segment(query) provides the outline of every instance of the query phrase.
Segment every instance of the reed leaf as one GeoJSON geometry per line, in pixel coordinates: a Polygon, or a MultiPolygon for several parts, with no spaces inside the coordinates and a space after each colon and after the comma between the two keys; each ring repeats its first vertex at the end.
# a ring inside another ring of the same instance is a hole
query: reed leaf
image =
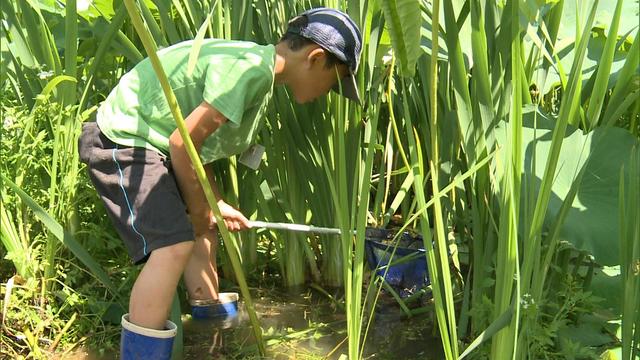
{"type": "Polygon", "coordinates": [[[483,19],[484,17],[480,0],[470,0],[471,6],[472,42],[474,69],[472,85],[473,89],[474,98],[478,100],[479,112],[483,124],[483,128],[488,128],[490,123],[494,121],[494,108],[489,75],[488,54],[485,26],[483,19]]]}
{"type": "MultiPolygon", "coordinates": [[[[178,0],[170,0],[174,7],[178,15],[178,18],[182,24],[181,30],[187,34],[185,34],[189,39],[194,37],[192,30],[192,26],[188,17],[180,1],[178,0]]],[[[169,8],[168,3],[164,8],[169,8]]],[[[194,25],[197,23],[193,23],[194,25]]]]}
{"type": "Polygon", "coordinates": [[[391,0],[380,2],[392,41],[392,44],[397,57],[401,64],[401,73],[405,76],[412,77],[415,72],[415,66],[417,59],[420,54],[420,40],[421,14],[419,1],[413,0],[391,0]]]}
{"type": "Polygon", "coordinates": [[[162,47],[166,47],[168,44],[165,38],[163,33],[160,28],[156,22],[154,17],[150,10],[145,1],[139,1],[138,4],[146,25],[156,44],[162,47]]]}
{"type": "Polygon", "coordinates": [[[638,336],[640,320],[640,313],[637,305],[640,300],[640,212],[637,205],[640,201],[640,147],[636,146],[632,150],[629,165],[628,176],[625,177],[624,169],[621,169],[620,176],[619,208],[620,220],[620,243],[621,273],[623,294],[621,294],[622,304],[622,331],[621,335],[622,345],[622,359],[633,359],[639,354],[638,345],[638,336]]]}
{"type": "Polygon", "coordinates": [[[55,45],[47,24],[44,20],[38,4],[32,2],[32,0],[17,0],[18,8],[21,14],[22,23],[26,30],[32,52],[35,56],[37,62],[40,66],[44,66],[46,70],[51,71],[57,75],[61,75],[61,70],[60,61],[55,45]]]}
{"type": "MultiPolygon", "coordinates": [[[[31,112],[33,113],[38,106],[42,106],[43,102],[47,99],[57,86],[64,82],[70,82],[76,85],[77,81],[76,78],[66,75],[58,75],[49,81],[40,94],[36,98],[36,102],[32,108],[31,112]]],[[[75,92],[75,86],[74,89],[75,92]]]]}
{"type": "MultiPolygon", "coordinates": [[[[363,134],[366,146],[364,162],[364,167],[358,178],[360,179],[359,188],[360,186],[359,202],[357,203],[355,249],[354,257],[355,267],[355,275],[354,284],[356,292],[354,303],[359,309],[359,313],[355,316],[358,323],[357,332],[349,335],[355,337],[359,340],[362,333],[362,324],[364,320],[364,313],[362,305],[362,287],[364,268],[365,230],[367,225],[369,206],[370,179],[372,174],[374,154],[377,143],[377,136],[376,131],[379,118],[370,113],[369,115],[371,120],[365,124],[363,134]]],[[[363,358],[364,346],[364,339],[362,345],[360,352],[360,358],[363,358]]],[[[361,114],[358,108],[355,112],[356,119],[361,114]]]]}
{"type": "Polygon", "coordinates": [[[498,332],[510,324],[512,319],[513,313],[513,308],[508,308],[503,314],[498,317],[483,331],[474,339],[460,356],[457,360],[462,360],[474,350],[481,344],[485,341],[490,339],[498,332]]]}
{"type": "MultiPolygon", "coordinates": [[[[2,28],[10,37],[12,45],[9,49],[12,54],[25,66],[29,68],[34,68],[38,62],[31,50],[30,47],[27,34],[25,34],[26,29],[20,25],[20,22],[16,13],[16,9],[13,7],[17,5],[16,3],[6,1],[1,3],[0,7],[3,17],[2,28]]],[[[8,40],[4,35],[4,39],[8,40]]]]}
{"type": "MultiPolygon", "coordinates": [[[[447,239],[445,232],[445,223],[442,205],[440,199],[436,198],[434,204],[435,240],[439,266],[436,271],[440,272],[444,293],[444,297],[440,299],[446,307],[447,326],[439,321],[439,328],[443,329],[441,333],[446,330],[448,334],[449,344],[443,342],[447,358],[458,359],[458,345],[456,319],[453,301],[453,294],[449,269],[449,263],[447,239]]],[[[437,108],[438,76],[437,56],[432,55],[430,65],[431,80],[429,85],[430,101],[429,107],[430,111],[431,157],[428,164],[431,175],[432,190],[434,194],[439,193],[439,172],[440,166],[438,116],[437,108]]],[[[432,33],[432,54],[438,54],[440,0],[435,0],[433,4],[432,33]]],[[[407,119],[407,135],[410,135],[411,120],[407,119]]],[[[416,193],[419,202],[425,203],[424,198],[420,199],[420,195],[416,193]]],[[[432,236],[424,236],[429,239],[432,236]]],[[[435,288],[440,284],[434,284],[435,288]]],[[[409,136],[411,142],[412,137],[409,136]]]]}
{"type": "MultiPolygon", "coordinates": [[[[155,0],[154,3],[158,10],[158,14],[160,22],[160,26],[169,42],[171,44],[179,42],[184,38],[178,33],[177,22],[173,17],[171,7],[171,2],[167,0],[155,0]]],[[[124,7],[124,4],[122,4],[118,7],[124,7]]]]}
{"type": "MultiPolygon", "coordinates": [[[[78,17],[76,5],[76,0],[67,0],[65,6],[65,55],[64,60],[65,64],[64,74],[73,78],[77,77],[77,61],[78,39],[78,17]]],[[[76,104],[76,85],[72,83],[67,85],[64,87],[62,97],[65,104],[76,104]]]]}
{"type": "Polygon", "coordinates": [[[506,161],[506,175],[501,184],[501,205],[498,246],[497,251],[496,280],[493,317],[497,318],[513,304],[515,314],[508,328],[497,333],[492,340],[491,359],[499,359],[505,356],[515,358],[518,349],[517,342],[520,296],[520,289],[518,267],[519,262],[518,243],[518,236],[521,184],[522,161],[521,157],[522,129],[522,70],[520,57],[522,41],[520,37],[520,28],[517,19],[520,12],[518,0],[509,2],[507,7],[511,12],[511,67],[511,112],[509,120],[510,130],[506,161]]]}
{"type": "MultiPolygon", "coordinates": [[[[210,12],[205,19],[205,20],[201,25],[193,41],[192,48],[189,55],[187,66],[187,75],[190,76],[195,68],[200,50],[202,45],[203,40],[210,23],[211,17],[214,13],[210,12]]],[[[219,0],[216,0],[213,7],[214,9],[219,0]]]]}
{"type": "Polygon", "coordinates": [[[13,2],[2,2],[0,5],[2,12],[2,16],[5,21],[0,22],[2,30],[2,39],[3,43],[7,43],[14,69],[13,79],[15,83],[19,84],[19,89],[17,96],[22,103],[32,106],[35,102],[35,97],[40,91],[44,85],[44,81],[39,78],[41,63],[37,56],[31,48],[33,46],[37,46],[37,42],[28,40],[30,35],[26,30],[25,22],[20,20],[26,16],[17,17],[20,10],[17,3],[13,2]]]}
{"type": "Polygon", "coordinates": [[[599,62],[598,69],[595,75],[595,84],[592,92],[589,98],[589,103],[587,109],[586,119],[587,125],[587,130],[592,129],[598,124],[600,118],[605,96],[605,92],[608,90],[609,76],[616,48],[618,29],[621,15],[623,0],[618,0],[616,6],[605,44],[605,47],[599,62]]]}
{"type": "Polygon", "coordinates": [[[625,111],[637,98],[638,92],[640,88],[640,74],[638,74],[638,66],[640,63],[640,31],[636,35],[622,69],[621,70],[616,84],[608,101],[606,109],[602,120],[606,122],[606,126],[612,126],[619,118],[621,111],[625,111]]]}
{"type": "MultiPolygon", "coordinates": [[[[419,225],[424,241],[426,251],[429,274],[433,288],[435,304],[435,309],[446,358],[450,360],[454,358],[447,326],[448,322],[447,316],[450,316],[447,312],[446,298],[444,293],[444,285],[440,282],[449,281],[448,277],[444,279],[431,241],[432,237],[428,218],[425,212],[421,214],[419,225]]],[[[415,141],[412,131],[411,121],[407,118],[407,137],[409,140],[409,152],[411,157],[412,169],[414,177],[414,191],[417,201],[418,206],[422,208],[426,207],[426,198],[422,184],[423,182],[423,177],[417,157],[415,141]]],[[[446,251],[446,244],[444,248],[439,247],[437,251],[446,251]]]]}
{"type": "MultiPolygon", "coordinates": [[[[451,75],[452,89],[454,96],[456,105],[455,109],[458,121],[458,126],[463,142],[462,147],[466,157],[467,163],[472,163],[482,154],[485,144],[484,134],[482,123],[477,120],[481,120],[472,116],[472,105],[467,78],[467,71],[465,67],[462,49],[459,36],[460,30],[457,24],[453,8],[453,4],[449,1],[444,1],[443,6],[445,24],[446,40],[446,44],[449,55],[449,64],[451,75]]],[[[432,17],[433,23],[435,16],[432,17]]]]}

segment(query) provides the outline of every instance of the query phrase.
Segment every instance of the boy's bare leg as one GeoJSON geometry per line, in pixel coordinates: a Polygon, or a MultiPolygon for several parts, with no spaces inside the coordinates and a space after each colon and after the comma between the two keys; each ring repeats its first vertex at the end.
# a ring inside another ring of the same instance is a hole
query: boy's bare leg
{"type": "Polygon", "coordinates": [[[192,251],[194,245],[194,241],[187,241],[154,250],[138,276],[132,290],[129,305],[129,321],[136,325],[151,329],[163,330],[168,316],[178,282],[192,251]]]}
{"type": "Polygon", "coordinates": [[[184,278],[190,300],[203,300],[218,299],[218,292],[219,288],[217,271],[216,256],[218,241],[215,230],[210,230],[200,236],[197,236],[191,256],[184,270],[184,278]]]}

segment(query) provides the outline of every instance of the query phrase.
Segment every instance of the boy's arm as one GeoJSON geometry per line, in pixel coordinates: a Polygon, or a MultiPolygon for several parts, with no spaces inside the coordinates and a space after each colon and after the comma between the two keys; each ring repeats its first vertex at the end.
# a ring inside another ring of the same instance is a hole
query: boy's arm
{"type": "MultiPolygon", "coordinates": [[[[170,155],[173,169],[180,189],[190,215],[196,236],[204,233],[209,229],[211,221],[211,211],[188,155],[179,132],[177,128],[169,138],[170,146],[170,155]]],[[[185,118],[187,130],[198,153],[199,153],[206,138],[215,131],[227,121],[224,115],[204,101],[185,118]]],[[[232,230],[240,230],[249,227],[248,221],[241,213],[224,202],[221,197],[214,183],[211,169],[208,165],[206,171],[226,224],[232,230]]]]}

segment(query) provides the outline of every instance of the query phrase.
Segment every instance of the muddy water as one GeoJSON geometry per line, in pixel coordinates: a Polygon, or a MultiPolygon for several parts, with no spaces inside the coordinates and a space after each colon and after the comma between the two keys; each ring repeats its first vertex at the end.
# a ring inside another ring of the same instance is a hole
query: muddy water
{"type": "MultiPolygon", "coordinates": [[[[343,310],[337,307],[325,296],[314,291],[307,290],[294,293],[283,293],[273,290],[256,292],[253,299],[267,341],[268,359],[336,359],[347,352],[347,343],[342,341],[346,338],[346,320],[343,310]]],[[[407,319],[403,316],[397,305],[383,299],[384,305],[379,305],[369,331],[364,354],[364,359],[443,359],[440,341],[434,332],[433,320],[430,312],[407,319]]],[[[242,305],[239,316],[231,320],[202,321],[184,318],[184,349],[185,359],[257,359],[255,343],[247,314],[242,305]]]]}

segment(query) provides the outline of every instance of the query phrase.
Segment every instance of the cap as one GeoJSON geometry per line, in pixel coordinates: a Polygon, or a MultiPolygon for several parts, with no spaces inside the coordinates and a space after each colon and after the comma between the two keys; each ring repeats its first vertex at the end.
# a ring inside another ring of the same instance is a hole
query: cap
{"type": "Polygon", "coordinates": [[[358,69],[360,56],[362,48],[362,38],[359,29],[350,17],[341,11],[334,9],[321,7],[323,8],[315,8],[304,12],[290,21],[287,32],[297,34],[314,42],[337,57],[341,61],[347,65],[349,70],[349,75],[341,80],[342,81],[332,89],[340,94],[361,104],[359,95],[354,75],[358,69]],[[302,23],[298,21],[300,17],[304,17],[307,21],[302,23]]]}

